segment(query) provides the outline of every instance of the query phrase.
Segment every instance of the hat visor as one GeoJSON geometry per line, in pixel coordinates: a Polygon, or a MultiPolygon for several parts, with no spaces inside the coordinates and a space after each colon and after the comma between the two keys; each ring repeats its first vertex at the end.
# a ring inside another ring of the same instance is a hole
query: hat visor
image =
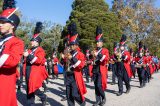
{"type": "Polygon", "coordinates": [[[76,42],[70,42],[70,45],[78,45],[78,43],[76,42]]]}
{"type": "Polygon", "coordinates": [[[12,21],[7,18],[3,17],[0,17],[0,21],[12,23],[10,24],[13,24],[12,21]]]}
{"type": "Polygon", "coordinates": [[[101,39],[97,40],[95,41],[97,42],[103,42],[103,40],[101,39]]]}
{"type": "Polygon", "coordinates": [[[41,41],[40,41],[34,38],[33,38],[29,41],[35,41],[39,43],[43,42],[41,41]]]}
{"type": "Polygon", "coordinates": [[[35,38],[33,38],[29,41],[37,41],[38,42],[35,38]]]}

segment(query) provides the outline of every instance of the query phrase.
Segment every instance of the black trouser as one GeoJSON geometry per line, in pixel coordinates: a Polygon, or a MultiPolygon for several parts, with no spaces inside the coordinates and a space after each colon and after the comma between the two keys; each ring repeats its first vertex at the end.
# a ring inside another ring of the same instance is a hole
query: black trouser
{"type": "Polygon", "coordinates": [[[132,72],[135,79],[135,77],[136,71],[135,66],[132,62],[131,65],[130,64],[132,72]]]}
{"type": "Polygon", "coordinates": [[[68,106],[75,106],[75,101],[76,101],[80,104],[84,103],[83,102],[79,92],[78,89],[75,79],[74,74],[69,74],[71,75],[67,74],[66,87],[66,92],[67,96],[66,94],[67,98],[68,106]]]}
{"type": "Polygon", "coordinates": [[[148,81],[149,82],[151,77],[150,68],[148,67],[146,67],[145,76],[145,81],[148,81]]]}
{"type": "Polygon", "coordinates": [[[23,66],[20,65],[20,81],[23,82],[23,66]]]}
{"type": "Polygon", "coordinates": [[[93,75],[94,79],[93,77],[94,81],[95,88],[96,100],[97,102],[100,101],[105,98],[105,94],[103,89],[102,88],[102,84],[101,73],[99,72],[95,73],[93,75]]]}
{"type": "Polygon", "coordinates": [[[116,73],[117,67],[115,62],[113,65],[112,63],[112,82],[115,83],[116,73]]]}
{"type": "Polygon", "coordinates": [[[89,70],[88,66],[85,66],[83,69],[84,73],[86,77],[86,81],[89,82],[89,70]]]}
{"type": "Polygon", "coordinates": [[[123,93],[123,80],[125,83],[127,91],[129,88],[130,90],[130,80],[126,70],[124,66],[123,62],[119,62],[115,64],[117,64],[117,72],[118,82],[119,92],[122,93],[123,93]]]}
{"type": "Polygon", "coordinates": [[[64,86],[66,86],[66,81],[67,77],[66,73],[66,69],[64,68],[63,74],[64,78],[64,86]]]}
{"type": "Polygon", "coordinates": [[[51,72],[49,62],[46,67],[49,75],[51,75],[51,72]]]}
{"type": "Polygon", "coordinates": [[[137,68],[137,72],[140,84],[140,86],[144,84],[145,84],[145,75],[146,71],[142,68],[137,68]]]}
{"type": "Polygon", "coordinates": [[[23,67],[21,62],[20,65],[20,78],[21,79],[17,80],[18,88],[19,91],[23,82],[23,67]]]}

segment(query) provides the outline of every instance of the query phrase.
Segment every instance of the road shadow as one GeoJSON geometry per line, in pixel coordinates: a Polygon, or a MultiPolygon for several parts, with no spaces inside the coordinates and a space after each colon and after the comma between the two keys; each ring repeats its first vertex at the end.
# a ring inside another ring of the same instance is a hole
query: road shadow
{"type": "Polygon", "coordinates": [[[66,85],[58,83],[57,82],[49,81],[51,84],[55,84],[59,86],[64,87],[66,85]]]}
{"type": "Polygon", "coordinates": [[[51,98],[47,98],[47,102],[48,102],[50,106],[65,106],[63,105],[59,102],[58,102],[55,100],[51,98]]]}
{"type": "Polygon", "coordinates": [[[117,94],[117,91],[109,89],[104,90],[108,93],[115,94],[117,94]]]}
{"type": "Polygon", "coordinates": [[[94,101],[93,101],[87,98],[85,98],[86,102],[91,103],[89,104],[94,104],[96,102],[94,101]]]}
{"type": "Polygon", "coordinates": [[[107,84],[112,85],[114,85],[118,84],[117,80],[114,84],[110,81],[108,81],[107,84]]]}
{"type": "Polygon", "coordinates": [[[141,86],[131,85],[129,86],[139,88],[141,86]]]}
{"type": "Polygon", "coordinates": [[[85,84],[87,88],[91,89],[95,89],[95,87],[87,84],[85,84]]]}
{"type": "Polygon", "coordinates": [[[64,95],[66,94],[65,91],[58,90],[53,88],[48,88],[49,91],[54,94],[62,98],[66,97],[64,95]]]}

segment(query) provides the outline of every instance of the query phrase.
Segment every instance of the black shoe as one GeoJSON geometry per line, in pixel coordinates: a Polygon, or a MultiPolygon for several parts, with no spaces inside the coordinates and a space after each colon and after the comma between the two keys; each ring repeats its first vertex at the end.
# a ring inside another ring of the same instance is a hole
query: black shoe
{"type": "Polygon", "coordinates": [[[143,88],[143,83],[142,85],[141,83],[139,88],[143,88]]]}
{"type": "Polygon", "coordinates": [[[93,79],[91,79],[90,82],[93,82],[93,79]]]}
{"type": "Polygon", "coordinates": [[[146,85],[144,81],[143,86],[144,88],[146,85]]]}
{"type": "Polygon", "coordinates": [[[47,104],[47,96],[45,94],[45,99],[40,101],[42,101],[42,106],[46,106],[47,104]]]}
{"type": "Polygon", "coordinates": [[[65,97],[60,100],[62,101],[66,101],[67,99],[67,97],[65,97]]]}
{"type": "Polygon", "coordinates": [[[79,106],[86,106],[86,102],[85,101],[79,106]]]}
{"type": "Polygon", "coordinates": [[[99,101],[94,104],[92,105],[94,106],[98,106],[102,103],[99,101]]]}
{"type": "Polygon", "coordinates": [[[89,83],[89,80],[86,80],[86,83],[89,83]]]}
{"type": "Polygon", "coordinates": [[[46,93],[48,89],[47,87],[44,87],[44,89],[43,93],[46,93]]]}
{"type": "Polygon", "coordinates": [[[19,86],[18,85],[17,92],[21,92],[21,87],[19,86]]]}
{"type": "Polygon", "coordinates": [[[52,79],[55,79],[56,78],[53,74],[52,77],[52,79]]]}
{"type": "Polygon", "coordinates": [[[112,82],[111,85],[115,85],[115,82],[112,82]]]}
{"type": "Polygon", "coordinates": [[[27,106],[35,106],[34,99],[32,100],[27,100],[27,106]]]}
{"type": "Polygon", "coordinates": [[[152,78],[148,79],[148,83],[149,83],[151,79],[152,78]]]}
{"type": "Polygon", "coordinates": [[[127,95],[130,91],[131,89],[132,88],[128,88],[126,92],[127,95]]]}
{"type": "Polygon", "coordinates": [[[47,102],[46,104],[46,101],[43,101],[42,104],[42,106],[46,106],[47,102]]]}
{"type": "Polygon", "coordinates": [[[106,98],[104,98],[101,103],[101,104],[99,105],[104,106],[106,102],[106,98]]]}
{"type": "Polygon", "coordinates": [[[56,79],[58,79],[58,75],[56,75],[56,79]]]}
{"type": "Polygon", "coordinates": [[[122,92],[118,92],[117,95],[117,96],[121,96],[122,94],[122,92]]]}

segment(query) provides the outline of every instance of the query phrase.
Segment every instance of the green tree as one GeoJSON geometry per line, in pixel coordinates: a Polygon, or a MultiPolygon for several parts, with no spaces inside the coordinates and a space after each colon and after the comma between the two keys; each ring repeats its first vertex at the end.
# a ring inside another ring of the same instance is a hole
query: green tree
{"type": "Polygon", "coordinates": [[[145,45],[149,48],[149,52],[150,50],[151,54],[156,55],[160,58],[160,25],[158,22],[155,26],[154,24],[154,30],[152,34],[146,38],[144,39],[145,45]]]}
{"type": "MultiPolygon", "coordinates": [[[[56,49],[58,48],[61,38],[62,26],[58,24],[53,23],[48,21],[44,21],[43,24],[43,29],[40,35],[40,36],[43,40],[41,44],[41,45],[44,49],[46,52],[47,58],[49,55],[50,57],[53,51],[53,48],[56,49]]],[[[30,21],[26,19],[23,18],[23,19],[20,24],[16,32],[16,35],[22,39],[24,41],[26,45],[30,45],[30,39],[32,38],[34,29],[35,29],[35,25],[37,21],[35,20],[30,21]]]]}
{"type": "Polygon", "coordinates": [[[42,44],[42,47],[46,50],[47,54],[47,56],[51,56],[53,52],[53,48],[54,50],[58,50],[58,47],[61,41],[61,37],[62,27],[60,24],[54,24],[56,23],[53,24],[52,23],[50,27],[46,27],[43,33],[43,36],[42,37],[44,41],[42,44]]]}
{"type": "Polygon", "coordinates": [[[0,2],[0,14],[2,12],[2,8],[3,2],[2,0],[0,2]]]}
{"type": "Polygon", "coordinates": [[[123,33],[127,34],[131,39],[133,42],[137,44],[139,41],[152,34],[154,26],[157,21],[157,15],[160,15],[158,11],[159,10],[155,8],[154,5],[153,6],[155,0],[114,0],[112,10],[117,14],[119,18],[119,22],[122,30],[123,30],[123,33]]]}
{"type": "Polygon", "coordinates": [[[160,13],[160,9],[154,7],[155,0],[114,0],[113,3],[112,10],[119,18],[119,23],[123,32],[123,33],[127,34],[130,38],[130,45],[138,45],[138,42],[142,40],[148,46],[150,50],[153,54],[159,53],[158,50],[160,47],[158,40],[160,38],[160,34],[159,30],[160,26],[160,17],[159,19],[160,13]]]}
{"type": "Polygon", "coordinates": [[[103,45],[112,51],[113,47],[113,42],[115,41],[119,41],[120,35],[121,35],[121,31],[118,22],[118,18],[113,12],[109,11],[108,3],[107,5],[104,0],[75,0],[72,5],[72,9],[73,9],[70,15],[69,19],[66,23],[66,25],[64,28],[63,35],[64,37],[67,31],[67,27],[71,22],[75,22],[77,24],[77,28],[80,38],[80,45],[82,49],[85,49],[85,46],[88,45],[94,45],[95,43],[96,27],[99,26],[101,26],[103,30],[103,36],[105,41],[103,45]]]}

